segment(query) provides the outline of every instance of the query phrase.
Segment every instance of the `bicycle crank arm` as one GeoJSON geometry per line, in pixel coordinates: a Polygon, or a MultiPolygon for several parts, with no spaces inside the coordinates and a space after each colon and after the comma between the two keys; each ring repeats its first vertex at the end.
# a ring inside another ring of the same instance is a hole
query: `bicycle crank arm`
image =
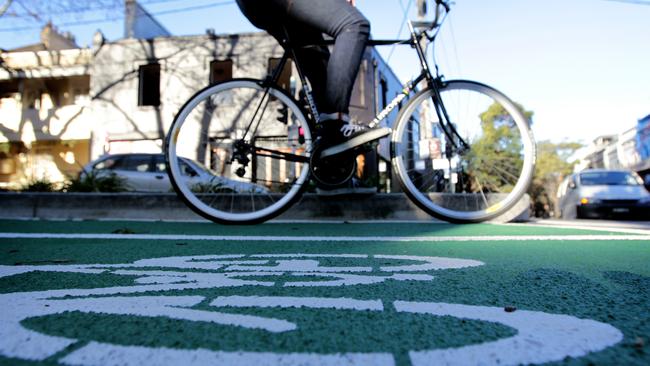
{"type": "Polygon", "coordinates": [[[292,162],[298,162],[305,163],[309,162],[309,158],[305,156],[301,155],[294,154],[268,149],[256,147],[256,156],[261,157],[267,157],[284,160],[292,162]]]}
{"type": "Polygon", "coordinates": [[[324,149],[320,155],[320,158],[326,158],[346,152],[356,148],[370,142],[378,140],[384,137],[388,136],[392,133],[392,129],[387,127],[381,128],[376,128],[369,131],[339,144],[324,149]]]}

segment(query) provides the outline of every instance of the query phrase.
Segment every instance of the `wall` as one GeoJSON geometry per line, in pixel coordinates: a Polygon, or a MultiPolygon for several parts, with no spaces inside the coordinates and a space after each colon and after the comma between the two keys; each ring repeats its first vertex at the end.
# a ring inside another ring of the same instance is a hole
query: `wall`
{"type": "MultiPolygon", "coordinates": [[[[0,182],[21,181],[46,177],[52,180],[60,180],[68,176],[72,168],[61,164],[57,156],[62,153],[78,167],[106,153],[147,152],[160,153],[165,135],[180,107],[195,93],[209,84],[211,62],[217,60],[231,60],[233,65],[232,77],[264,78],[268,71],[269,59],[281,57],[283,51],[273,38],[262,32],[232,35],[207,35],[179,37],[161,37],[150,39],[125,39],[110,43],[100,42],[91,49],[9,53],[1,55],[12,72],[0,71],[1,102],[2,122],[0,129],[0,142],[8,143],[4,156],[0,156],[5,171],[18,170],[11,174],[0,175],[0,182]],[[150,105],[142,105],[140,68],[149,64],[160,64],[159,101],[150,105]],[[73,157],[57,148],[46,153],[42,146],[64,145],[74,141],[73,157]],[[10,147],[10,142],[23,142],[20,158],[10,147]],[[42,162],[51,169],[33,169],[35,162],[42,162]],[[52,155],[49,163],[42,157],[48,154],[52,155]],[[38,147],[39,153],[30,152],[38,147]]],[[[369,122],[380,109],[383,95],[390,101],[402,88],[396,77],[374,49],[367,49],[352,97],[351,114],[356,121],[369,122]]],[[[360,158],[359,175],[376,177],[379,163],[376,153],[372,153],[360,158]]],[[[294,65],[290,78],[294,93],[300,88],[298,77],[294,65]]],[[[385,164],[388,160],[389,145],[385,141],[379,148],[385,164]]],[[[396,109],[387,120],[391,123],[396,115],[396,109]]]]}
{"type": "Polygon", "coordinates": [[[93,76],[91,84],[92,108],[96,117],[95,145],[104,145],[103,141],[108,140],[108,151],[99,151],[93,148],[93,159],[105,152],[112,152],[111,146],[123,145],[128,141],[158,140],[156,147],[149,143],[132,145],[147,150],[137,152],[160,152],[162,140],[176,113],[185,101],[198,91],[209,84],[210,61],[233,59],[233,77],[262,77],[265,73],[269,57],[279,57],[281,50],[274,40],[261,33],[217,37],[201,36],[155,38],[151,40],[128,39],[104,45],[97,53],[91,71],[93,76]],[[138,72],[140,67],[150,63],[160,63],[160,102],[158,106],[138,106],[139,79],[138,72]]]}
{"type": "Polygon", "coordinates": [[[2,52],[3,67],[0,71],[0,188],[19,188],[34,180],[43,179],[54,181],[63,181],[70,175],[75,175],[82,165],[88,162],[90,140],[92,133],[92,113],[88,107],[90,100],[89,94],[90,84],[89,68],[92,61],[92,54],[90,49],[67,49],[55,51],[2,52]]]}
{"type": "Polygon", "coordinates": [[[590,168],[619,169],[627,169],[636,171],[646,176],[650,171],[650,116],[643,119],[639,120],[638,126],[616,135],[599,137],[589,146],[584,154],[576,159],[580,162],[575,166],[575,171],[579,171],[590,168]]]}

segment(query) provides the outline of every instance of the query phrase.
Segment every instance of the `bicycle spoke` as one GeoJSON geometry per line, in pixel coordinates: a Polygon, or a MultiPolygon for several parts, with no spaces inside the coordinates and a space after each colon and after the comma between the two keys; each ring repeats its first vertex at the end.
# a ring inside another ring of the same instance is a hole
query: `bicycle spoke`
{"type": "Polygon", "coordinates": [[[432,98],[432,91],[425,89],[414,96],[405,107],[395,129],[393,140],[393,150],[397,155],[392,159],[398,178],[409,193],[427,212],[444,219],[463,222],[481,221],[493,217],[514,204],[525,191],[532,177],[533,151],[527,122],[516,106],[497,91],[484,85],[468,81],[453,81],[445,84],[440,91],[440,101],[445,104],[441,114],[424,112],[435,110],[437,98],[432,98]],[[461,139],[468,144],[469,149],[463,152],[461,139]],[[439,151],[430,149],[434,142],[439,145],[439,151]],[[447,111],[448,121],[443,111],[447,111]]]}
{"type": "Polygon", "coordinates": [[[309,177],[309,165],[311,150],[311,132],[305,117],[296,103],[280,90],[273,87],[263,89],[260,82],[237,79],[209,87],[198,93],[178,114],[168,136],[175,136],[168,139],[168,155],[180,157],[190,162],[193,169],[200,173],[193,180],[199,182],[193,189],[182,176],[180,165],[173,167],[171,177],[179,194],[183,195],[186,202],[203,215],[217,222],[235,222],[248,223],[259,222],[276,215],[298,198],[309,177]]]}

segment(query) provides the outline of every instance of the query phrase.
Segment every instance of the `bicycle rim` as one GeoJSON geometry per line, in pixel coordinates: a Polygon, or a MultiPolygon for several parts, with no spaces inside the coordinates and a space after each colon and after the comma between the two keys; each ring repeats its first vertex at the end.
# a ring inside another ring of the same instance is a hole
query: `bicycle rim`
{"type": "Polygon", "coordinates": [[[199,92],[182,107],[171,126],[166,142],[166,156],[169,176],[175,190],[188,206],[201,215],[216,222],[245,224],[262,222],[280,214],[299,197],[309,177],[309,161],[312,138],[306,118],[295,102],[280,89],[260,87],[261,81],[249,79],[239,79],[211,86],[199,92]]]}
{"type": "Polygon", "coordinates": [[[400,114],[392,138],[391,144],[394,168],[405,192],[417,205],[433,216],[452,222],[478,222],[491,219],[503,213],[517,203],[527,190],[533,175],[535,160],[535,146],[528,122],[518,107],[503,94],[486,85],[470,81],[448,81],[440,90],[440,99],[457,135],[449,127],[446,132],[441,126],[440,119],[433,101],[434,91],[426,89],[416,94],[400,114]],[[469,148],[463,152],[458,149],[463,139],[469,148]]]}

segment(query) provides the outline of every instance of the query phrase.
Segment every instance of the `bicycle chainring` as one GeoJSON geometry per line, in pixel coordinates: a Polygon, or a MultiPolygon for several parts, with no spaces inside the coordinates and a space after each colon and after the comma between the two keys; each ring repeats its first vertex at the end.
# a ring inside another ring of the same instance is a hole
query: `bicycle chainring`
{"type": "Polygon", "coordinates": [[[320,152],[324,149],[320,147],[316,147],[313,154],[312,154],[310,163],[312,176],[317,183],[326,186],[338,186],[344,184],[352,178],[356,170],[356,154],[345,153],[322,159],[320,159],[320,152]]]}

